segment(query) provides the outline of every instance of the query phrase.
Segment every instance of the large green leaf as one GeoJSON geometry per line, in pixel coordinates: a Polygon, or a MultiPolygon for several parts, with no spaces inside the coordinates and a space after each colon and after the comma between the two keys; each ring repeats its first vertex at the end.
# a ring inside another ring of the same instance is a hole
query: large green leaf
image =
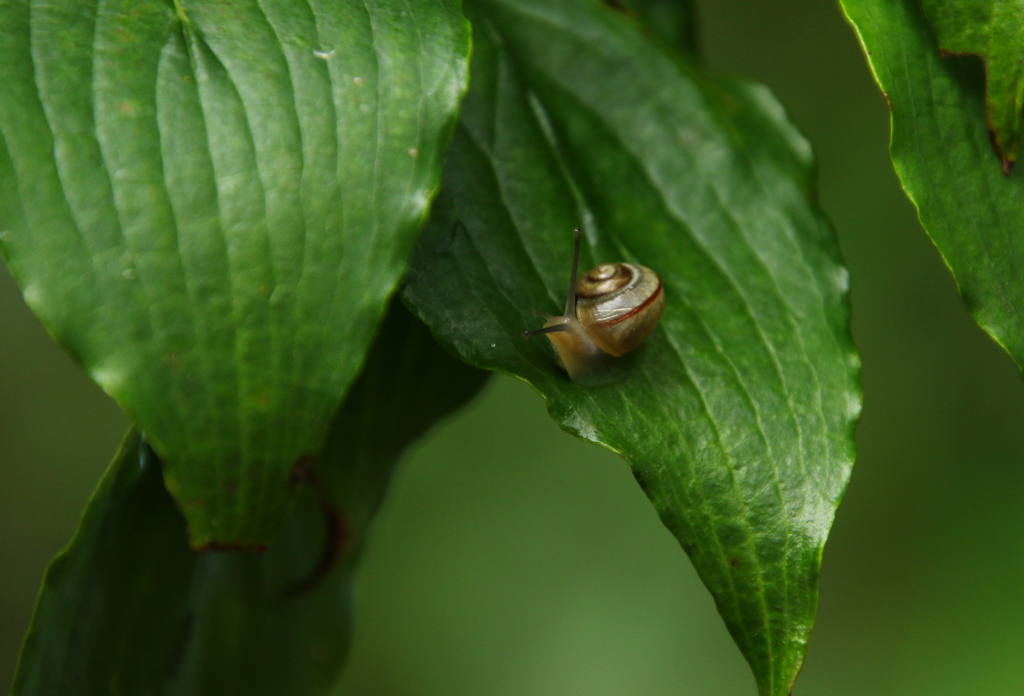
{"type": "Polygon", "coordinates": [[[923,7],[936,33],[939,45],[944,52],[956,54],[973,54],[982,58],[986,67],[987,115],[993,143],[1000,152],[1005,172],[1009,172],[1017,158],[1024,127],[1024,71],[1021,60],[1024,49],[1024,0],[923,0],[923,7]]]}
{"type": "Polygon", "coordinates": [[[265,545],[281,523],[294,487],[288,483],[294,465],[319,449],[333,412],[356,373],[438,185],[440,160],[467,77],[468,28],[455,0],[410,3],[385,0],[63,0],[59,3],[1,0],[0,13],[0,241],[28,302],[50,331],[140,426],[165,464],[166,483],[186,515],[192,545],[265,545]]]}
{"type": "Polygon", "coordinates": [[[979,325],[1009,352],[1019,367],[1024,367],[1024,276],[1021,269],[1024,259],[1024,180],[1019,173],[1003,175],[986,130],[984,71],[975,59],[968,57],[942,57],[918,0],[843,0],[843,6],[868,54],[868,61],[890,107],[891,128],[890,155],[904,189],[918,210],[919,219],[954,274],[964,300],[979,325]]]}
{"type": "Polygon", "coordinates": [[[434,422],[473,397],[487,374],[466,366],[439,350],[425,327],[395,302],[371,351],[367,364],[334,421],[325,450],[311,471],[280,535],[263,555],[245,551],[189,552],[184,521],[164,487],[157,458],[133,431],[88,505],[75,538],[48,569],[31,628],[24,645],[12,696],[144,695],[148,694],[278,696],[323,694],[334,679],[347,653],[351,625],[349,587],[353,567],[394,465],[404,448],[434,422]]]}
{"type": "Polygon", "coordinates": [[[813,202],[811,150],[765,87],[703,75],[691,63],[648,40],[629,16],[591,0],[481,0],[466,4],[475,35],[471,83],[446,160],[441,193],[414,252],[405,298],[441,339],[471,364],[516,375],[534,385],[563,429],[622,454],[667,526],[690,556],[756,676],[762,695],[787,694],[800,667],[814,616],[821,552],[853,461],[852,427],[859,411],[858,360],[848,335],[847,281],[830,228],[813,202]],[[645,344],[621,360],[623,378],[615,384],[588,388],[569,382],[544,338],[523,340],[522,331],[541,325],[532,311],[561,312],[577,224],[585,228],[581,267],[617,260],[639,262],[659,272],[665,291],[664,318],[645,344]]]}

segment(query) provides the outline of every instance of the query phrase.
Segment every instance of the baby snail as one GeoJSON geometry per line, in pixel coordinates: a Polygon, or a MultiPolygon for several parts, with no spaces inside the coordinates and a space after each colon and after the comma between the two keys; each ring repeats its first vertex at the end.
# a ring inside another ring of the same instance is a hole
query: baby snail
{"type": "Polygon", "coordinates": [[[560,363],[574,382],[595,384],[607,381],[603,378],[612,368],[610,356],[620,357],[636,347],[650,334],[661,318],[664,306],[664,294],[660,278],[647,267],[628,263],[605,263],[592,269],[577,281],[581,230],[577,228],[573,230],[575,245],[568,292],[563,316],[552,316],[536,312],[547,319],[541,329],[523,331],[524,338],[545,334],[557,350],[560,363]]]}

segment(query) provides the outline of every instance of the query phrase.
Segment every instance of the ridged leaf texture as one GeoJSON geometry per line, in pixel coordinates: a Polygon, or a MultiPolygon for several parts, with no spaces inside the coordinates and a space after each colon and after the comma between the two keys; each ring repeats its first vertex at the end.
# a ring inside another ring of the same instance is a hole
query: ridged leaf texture
{"type": "Polygon", "coordinates": [[[844,0],[843,7],[868,54],[869,64],[889,103],[891,127],[890,155],[904,190],[917,208],[919,219],[951,270],[968,307],[978,324],[1006,349],[1019,367],[1024,367],[1024,236],[1024,179],[1018,170],[1004,175],[989,138],[986,116],[985,70],[974,56],[943,56],[919,0],[844,0]]]}
{"type": "Polygon", "coordinates": [[[474,365],[515,375],[534,385],[563,429],[622,454],[666,525],[692,559],[766,696],[788,694],[802,662],[814,616],[822,548],[852,467],[854,422],[859,412],[858,361],[848,333],[847,280],[830,227],[815,204],[811,150],[765,87],[709,75],[641,27],[635,16],[616,7],[585,0],[472,0],[465,5],[475,33],[471,83],[445,162],[442,190],[416,246],[404,298],[449,348],[474,365]],[[559,314],[563,307],[576,225],[584,229],[581,271],[603,262],[637,262],[659,273],[665,292],[664,317],[646,343],[618,361],[619,382],[593,388],[570,383],[543,336],[525,341],[521,332],[542,325],[533,310],[559,314]]]}
{"type": "Polygon", "coordinates": [[[263,546],[280,526],[295,487],[289,483],[294,467],[319,449],[333,413],[358,370],[438,185],[440,161],[466,81],[469,29],[455,1],[437,0],[411,3],[383,0],[84,0],[2,0],[0,9],[0,245],[28,302],[47,328],[137,423],[164,464],[166,483],[187,518],[192,546],[263,546]]]}
{"type": "Polygon", "coordinates": [[[302,478],[300,495],[281,532],[263,555],[247,551],[208,551],[196,555],[188,548],[185,521],[163,485],[159,461],[136,432],[131,432],[88,505],[73,541],[48,568],[33,620],[22,651],[12,696],[121,696],[166,695],[313,696],[329,692],[347,655],[351,633],[350,579],[394,465],[405,447],[437,420],[469,400],[482,386],[486,373],[463,364],[441,351],[421,323],[395,302],[367,359],[367,364],[334,421],[323,453],[302,478]]]}

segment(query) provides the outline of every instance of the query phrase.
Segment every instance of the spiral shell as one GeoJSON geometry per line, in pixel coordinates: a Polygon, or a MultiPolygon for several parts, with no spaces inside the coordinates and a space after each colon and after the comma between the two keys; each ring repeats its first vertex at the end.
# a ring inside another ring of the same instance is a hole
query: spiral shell
{"type": "Polygon", "coordinates": [[[573,381],[593,385],[614,381],[616,369],[611,358],[621,356],[633,349],[650,334],[661,317],[664,306],[664,294],[660,278],[651,270],[641,265],[628,263],[608,263],[599,265],[577,280],[581,229],[574,231],[575,247],[564,314],[549,317],[541,329],[523,331],[523,337],[546,335],[556,350],[559,362],[573,381]]]}
{"type": "Polygon", "coordinates": [[[609,263],[598,266],[579,279],[576,288],[576,315],[596,344],[606,353],[618,357],[633,349],[649,335],[661,317],[664,306],[664,293],[660,279],[651,269],[636,264],[622,263],[609,263]]]}

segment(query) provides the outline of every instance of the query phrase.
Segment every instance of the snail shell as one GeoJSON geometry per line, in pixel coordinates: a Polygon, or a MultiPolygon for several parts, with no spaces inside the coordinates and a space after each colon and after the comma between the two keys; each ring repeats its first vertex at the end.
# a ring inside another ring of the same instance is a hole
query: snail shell
{"type": "Polygon", "coordinates": [[[641,265],[626,263],[607,263],[595,267],[576,282],[580,237],[578,227],[575,231],[575,250],[569,290],[564,315],[548,317],[542,329],[524,332],[524,337],[540,334],[546,334],[558,353],[559,360],[573,381],[584,383],[599,383],[603,374],[611,370],[610,356],[620,357],[640,344],[652,331],[660,319],[664,306],[664,293],[660,279],[652,270],[641,265]]]}
{"type": "Polygon", "coordinates": [[[620,357],[640,344],[652,331],[661,317],[664,305],[664,295],[660,279],[651,269],[639,265],[624,263],[610,263],[597,266],[580,279],[576,286],[576,317],[601,350],[609,355],[620,357]]]}

